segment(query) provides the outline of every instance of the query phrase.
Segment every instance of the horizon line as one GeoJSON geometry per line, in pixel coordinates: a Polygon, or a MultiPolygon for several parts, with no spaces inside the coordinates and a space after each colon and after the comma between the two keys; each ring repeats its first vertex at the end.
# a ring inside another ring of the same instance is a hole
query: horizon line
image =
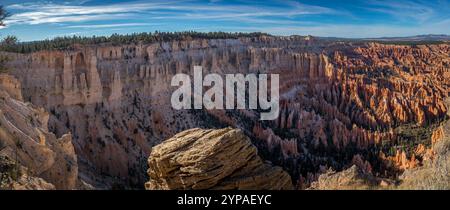
{"type": "MultiPolygon", "coordinates": [[[[206,33],[204,34],[211,33],[215,33],[222,32],[228,34],[236,34],[240,33],[243,34],[247,34],[258,33],[275,37],[288,37],[295,36],[308,37],[308,36],[312,37],[330,39],[335,39],[358,40],[367,40],[367,41],[379,39],[400,39],[417,37],[436,36],[445,36],[449,38],[444,41],[450,41],[450,34],[435,34],[431,33],[427,34],[418,34],[406,36],[391,36],[369,37],[358,37],[324,36],[319,36],[308,34],[298,34],[282,35],[278,35],[260,31],[238,31],[232,32],[220,31],[212,31],[204,32],[192,30],[172,31],[160,31],[157,30],[153,31],[143,32],[121,33],[113,33],[109,35],[85,35],[69,34],[42,39],[28,40],[23,41],[19,40],[18,43],[26,43],[44,41],[53,41],[60,38],[71,38],[75,37],[86,38],[103,37],[107,38],[111,37],[115,35],[124,36],[130,36],[140,34],[149,33],[153,34],[157,32],[164,33],[176,33],[191,32],[206,33]]],[[[4,35],[0,34],[1,39],[11,36],[17,37],[14,35],[4,35]]]]}

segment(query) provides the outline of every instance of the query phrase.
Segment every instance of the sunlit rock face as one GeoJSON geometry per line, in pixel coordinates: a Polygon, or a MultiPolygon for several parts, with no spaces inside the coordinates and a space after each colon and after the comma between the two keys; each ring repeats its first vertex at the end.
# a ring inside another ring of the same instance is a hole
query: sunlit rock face
{"type": "MultiPolygon", "coordinates": [[[[374,173],[387,174],[391,169],[379,157],[381,152],[388,157],[397,155],[388,148],[413,139],[399,132],[399,127],[406,125],[430,126],[444,119],[447,109],[443,102],[448,93],[449,71],[449,45],[407,46],[345,43],[298,37],[262,37],[231,39],[201,39],[115,46],[104,45],[92,46],[79,46],[73,50],[61,51],[44,51],[24,55],[16,53],[9,65],[20,82],[24,100],[44,108],[49,114],[48,129],[59,137],[70,132],[80,168],[79,177],[96,187],[109,187],[115,184],[128,187],[142,187],[146,179],[146,161],[153,146],[181,131],[197,127],[209,128],[230,126],[241,128],[259,148],[262,156],[285,168],[299,186],[307,185],[324,166],[339,170],[348,167],[356,155],[360,155],[363,162],[368,161],[374,173]],[[276,121],[259,121],[259,112],[248,110],[173,110],[170,103],[171,92],[177,87],[170,87],[171,77],[177,73],[192,74],[195,65],[203,66],[204,73],[280,73],[281,113],[276,121]]],[[[408,152],[406,159],[412,158],[408,152]]]]}
{"type": "Polygon", "coordinates": [[[264,162],[257,154],[257,148],[253,145],[248,137],[244,135],[240,129],[225,128],[223,129],[190,129],[177,134],[171,138],[154,147],[152,152],[148,160],[149,167],[148,172],[150,179],[146,184],[146,189],[153,190],[184,190],[193,189],[202,190],[209,189],[232,190],[286,190],[293,189],[291,177],[279,167],[273,166],[269,163],[264,162]]]}

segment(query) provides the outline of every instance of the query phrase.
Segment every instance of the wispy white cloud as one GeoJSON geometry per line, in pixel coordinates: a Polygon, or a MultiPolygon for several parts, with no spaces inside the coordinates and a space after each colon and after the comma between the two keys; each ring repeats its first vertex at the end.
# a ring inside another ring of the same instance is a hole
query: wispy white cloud
{"type": "Polygon", "coordinates": [[[70,25],[65,27],[68,28],[76,28],[89,29],[93,29],[110,28],[124,27],[137,26],[155,26],[160,25],[162,24],[154,23],[153,24],[147,23],[124,23],[120,24],[102,24],[84,25],[70,25]]]}
{"type": "Polygon", "coordinates": [[[49,4],[37,3],[35,4],[16,4],[8,6],[7,8],[22,11],[13,15],[5,21],[8,25],[21,24],[35,24],[52,23],[75,22],[87,21],[104,20],[112,20],[129,16],[136,12],[142,11],[149,8],[160,6],[162,4],[157,3],[121,4],[102,6],[76,6],[61,4],[49,4]]]}
{"type": "Polygon", "coordinates": [[[24,16],[18,16],[12,19],[5,21],[7,25],[23,24],[27,24],[34,25],[48,23],[57,23],[78,22],[92,21],[103,20],[110,20],[114,18],[125,18],[130,16],[130,14],[101,14],[79,15],[65,15],[57,16],[51,15],[51,16],[40,14],[35,14],[31,15],[24,16]]]}
{"type": "Polygon", "coordinates": [[[368,3],[369,7],[367,9],[372,11],[379,12],[395,17],[399,21],[407,21],[414,20],[419,23],[423,23],[433,18],[437,15],[436,9],[440,7],[435,2],[431,5],[426,1],[413,1],[399,0],[395,1],[379,0],[369,0],[368,3]]]}
{"type": "MultiPolygon", "coordinates": [[[[38,3],[14,4],[7,8],[19,11],[5,22],[10,25],[21,24],[31,24],[56,23],[90,21],[101,20],[114,20],[126,16],[131,16],[139,14],[149,14],[151,15],[143,18],[152,19],[151,14],[156,14],[165,11],[171,15],[162,16],[162,18],[173,19],[189,19],[228,20],[233,21],[237,18],[244,18],[240,20],[252,22],[277,17],[284,17],[282,18],[305,15],[334,13],[335,11],[329,8],[309,5],[288,1],[284,2],[285,7],[278,7],[258,5],[237,5],[217,4],[214,2],[207,4],[196,2],[184,2],[180,1],[174,2],[131,2],[118,4],[89,6],[83,5],[73,5],[49,3],[38,3]]],[[[161,19],[160,16],[155,16],[154,19],[161,19]]]]}

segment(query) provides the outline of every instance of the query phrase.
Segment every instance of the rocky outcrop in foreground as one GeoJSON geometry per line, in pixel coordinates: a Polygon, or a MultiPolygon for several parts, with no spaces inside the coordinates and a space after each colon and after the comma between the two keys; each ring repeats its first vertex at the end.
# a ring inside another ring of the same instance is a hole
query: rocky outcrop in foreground
{"type": "MultiPolygon", "coordinates": [[[[380,181],[379,181],[369,173],[365,173],[362,169],[355,165],[346,170],[339,172],[332,171],[328,171],[320,175],[317,181],[312,183],[309,189],[316,190],[356,190],[354,189],[363,190],[372,189],[379,185],[380,181]]],[[[387,183],[388,182],[382,182],[387,183]]]]}
{"type": "Polygon", "coordinates": [[[54,190],[55,186],[41,178],[33,176],[29,174],[29,169],[20,165],[15,161],[11,160],[8,156],[0,156],[0,190],[6,190],[4,189],[13,190],[54,190]]]}
{"type": "Polygon", "coordinates": [[[258,156],[256,147],[252,145],[251,141],[238,129],[226,128],[224,129],[214,130],[192,129],[182,132],[154,147],[148,160],[150,181],[146,183],[146,189],[166,190],[173,189],[265,189],[271,190],[284,189],[293,189],[292,181],[289,175],[279,167],[273,166],[269,163],[266,163],[258,156]]]}

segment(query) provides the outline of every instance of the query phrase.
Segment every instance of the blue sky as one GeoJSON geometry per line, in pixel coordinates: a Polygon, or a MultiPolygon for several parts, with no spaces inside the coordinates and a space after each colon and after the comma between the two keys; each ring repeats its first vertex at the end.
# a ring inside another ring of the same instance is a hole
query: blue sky
{"type": "Polygon", "coordinates": [[[257,32],[265,32],[277,35],[312,35],[319,36],[359,38],[391,36],[406,36],[422,34],[450,34],[450,0],[318,0],[273,0],[269,1],[245,0],[97,0],[0,0],[1,4],[13,15],[6,20],[7,27],[0,27],[0,38],[9,35],[15,35],[22,41],[39,40],[58,36],[73,35],[89,36],[94,35],[109,35],[113,33],[125,34],[134,32],[171,31],[193,30],[198,31],[257,32]]]}

